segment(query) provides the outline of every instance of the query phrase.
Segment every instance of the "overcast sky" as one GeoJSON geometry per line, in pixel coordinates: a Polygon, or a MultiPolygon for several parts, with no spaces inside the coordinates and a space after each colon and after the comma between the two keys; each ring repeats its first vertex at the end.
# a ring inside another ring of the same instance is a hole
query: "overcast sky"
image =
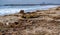
{"type": "Polygon", "coordinates": [[[43,2],[48,3],[52,3],[59,4],[60,2],[60,0],[0,0],[0,4],[28,4],[26,3],[31,4],[39,4],[43,2]]]}

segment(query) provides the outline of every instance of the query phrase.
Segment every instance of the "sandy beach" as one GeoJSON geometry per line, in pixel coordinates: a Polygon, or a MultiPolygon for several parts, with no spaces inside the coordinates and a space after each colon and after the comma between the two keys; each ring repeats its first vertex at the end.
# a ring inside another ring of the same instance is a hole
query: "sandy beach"
{"type": "Polygon", "coordinates": [[[30,12],[24,13],[24,10],[22,10],[18,13],[7,15],[4,16],[0,16],[0,35],[60,35],[60,5],[59,7],[51,8],[47,10],[37,10],[33,12],[30,12]]]}

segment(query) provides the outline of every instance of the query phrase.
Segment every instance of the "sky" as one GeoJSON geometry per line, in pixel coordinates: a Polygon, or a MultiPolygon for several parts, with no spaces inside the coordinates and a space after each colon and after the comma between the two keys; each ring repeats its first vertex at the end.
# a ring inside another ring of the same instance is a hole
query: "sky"
{"type": "Polygon", "coordinates": [[[60,0],[0,0],[0,5],[7,4],[39,4],[43,2],[47,3],[51,3],[60,4],[60,0]]]}

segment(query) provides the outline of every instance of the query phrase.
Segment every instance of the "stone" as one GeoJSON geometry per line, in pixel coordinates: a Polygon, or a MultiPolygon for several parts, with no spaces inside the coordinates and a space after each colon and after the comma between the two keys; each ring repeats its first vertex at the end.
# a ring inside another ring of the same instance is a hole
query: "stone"
{"type": "Polygon", "coordinates": [[[24,12],[24,10],[20,10],[20,13],[23,14],[24,12]]]}

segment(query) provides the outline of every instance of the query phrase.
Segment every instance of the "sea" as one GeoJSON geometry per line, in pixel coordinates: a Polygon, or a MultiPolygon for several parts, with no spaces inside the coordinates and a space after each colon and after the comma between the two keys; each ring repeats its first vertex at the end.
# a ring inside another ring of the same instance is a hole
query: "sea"
{"type": "Polygon", "coordinates": [[[46,10],[50,8],[57,7],[59,5],[36,5],[34,6],[0,6],[0,16],[2,16],[12,14],[17,13],[21,10],[24,10],[26,14],[27,11],[28,12],[32,12],[38,10],[46,10]]]}

